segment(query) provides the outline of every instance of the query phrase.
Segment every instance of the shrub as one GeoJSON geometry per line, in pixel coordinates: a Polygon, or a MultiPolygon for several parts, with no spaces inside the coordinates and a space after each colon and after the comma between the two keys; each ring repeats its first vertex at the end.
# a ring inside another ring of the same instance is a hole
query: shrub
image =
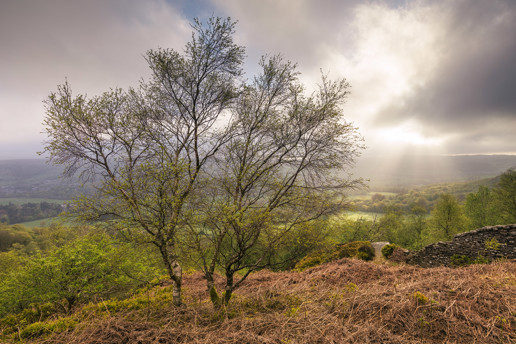
{"type": "Polygon", "coordinates": [[[372,257],[365,252],[358,252],[357,257],[359,259],[366,261],[370,261],[374,259],[374,256],[372,257]]]}
{"type": "Polygon", "coordinates": [[[369,261],[373,260],[375,256],[375,252],[373,246],[372,248],[371,244],[367,245],[367,244],[359,247],[358,250],[357,258],[367,261],[369,261]]]}
{"type": "MultiPolygon", "coordinates": [[[[358,252],[363,252],[370,256],[372,251],[372,257],[374,257],[374,249],[369,241],[355,241],[340,246],[336,254],[338,258],[347,258],[358,257],[358,252]]],[[[364,256],[366,255],[361,255],[364,256]]]]}
{"type": "Polygon", "coordinates": [[[374,260],[375,252],[370,242],[366,241],[355,241],[340,246],[337,250],[332,253],[320,252],[306,256],[294,266],[294,271],[302,271],[314,266],[330,261],[343,258],[356,258],[368,261],[374,260]]]}
{"type": "Polygon", "coordinates": [[[322,264],[324,261],[323,257],[317,256],[306,256],[300,261],[296,264],[294,270],[297,271],[303,271],[311,267],[322,264]]]}
{"type": "Polygon", "coordinates": [[[400,247],[399,246],[395,244],[388,244],[383,247],[381,251],[384,258],[389,259],[392,255],[396,248],[400,247]]]}
{"type": "MultiPolygon", "coordinates": [[[[49,302],[65,311],[70,312],[76,304],[84,303],[99,297],[105,298],[121,296],[140,285],[151,280],[159,273],[159,269],[152,266],[144,255],[131,245],[116,240],[103,233],[93,234],[77,239],[53,250],[45,256],[37,256],[26,262],[24,266],[6,276],[0,283],[0,317],[9,313],[21,312],[25,307],[27,312],[32,312],[30,304],[41,304],[49,302]]],[[[42,317],[36,317],[39,322],[42,317]]]]}

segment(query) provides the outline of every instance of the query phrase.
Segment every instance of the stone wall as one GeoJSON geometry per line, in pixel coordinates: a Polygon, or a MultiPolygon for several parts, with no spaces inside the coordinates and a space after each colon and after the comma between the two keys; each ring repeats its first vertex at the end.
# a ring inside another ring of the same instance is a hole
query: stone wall
{"type": "Polygon", "coordinates": [[[516,224],[511,225],[495,226],[485,227],[468,232],[455,235],[452,241],[448,242],[439,242],[429,245],[418,251],[408,253],[406,262],[410,264],[414,264],[426,267],[438,266],[443,265],[448,266],[452,266],[452,256],[457,255],[454,259],[461,258],[472,261],[476,259],[486,259],[491,260],[501,258],[516,259],[516,224]]]}

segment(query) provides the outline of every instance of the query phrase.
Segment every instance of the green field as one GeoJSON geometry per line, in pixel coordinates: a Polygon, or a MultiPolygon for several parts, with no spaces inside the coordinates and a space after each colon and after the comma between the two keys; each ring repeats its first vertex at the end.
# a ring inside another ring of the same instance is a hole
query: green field
{"type": "Polygon", "coordinates": [[[372,191],[364,194],[352,195],[348,197],[351,200],[370,200],[371,198],[374,194],[378,194],[388,197],[397,195],[397,193],[389,192],[378,192],[372,191]]]}
{"type": "Polygon", "coordinates": [[[19,205],[29,203],[37,203],[46,202],[50,203],[63,204],[69,201],[65,200],[61,200],[42,198],[0,198],[0,205],[7,205],[10,203],[17,205],[19,205]]]}
{"type": "Polygon", "coordinates": [[[368,220],[374,220],[374,217],[379,218],[384,215],[381,213],[373,212],[353,211],[348,211],[350,212],[345,212],[345,214],[346,218],[354,220],[361,218],[368,220]]]}
{"type": "Polygon", "coordinates": [[[59,221],[59,218],[57,217],[51,217],[53,218],[41,219],[27,222],[19,223],[19,224],[24,226],[27,227],[33,228],[34,227],[47,227],[51,225],[51,224],[59,221]]]}

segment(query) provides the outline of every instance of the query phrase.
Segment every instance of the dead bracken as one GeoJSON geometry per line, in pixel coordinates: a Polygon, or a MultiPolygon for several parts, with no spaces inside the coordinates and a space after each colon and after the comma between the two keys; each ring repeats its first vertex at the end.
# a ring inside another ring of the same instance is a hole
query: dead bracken
{"type": "MultiPolygon", "coordinates": [[[[378,264],[352,259],[342,259],[299,272],[273,272],[264,270],[251,275],[238,291],[227,308],[216,310],[211,305],[204,280],[199,272],[184,277],[186,307],[178,308],[166,301],[170,286],[158,287],[134,296],[136,305],[139,297],[148,301],[144,306],[131,308],[100,306],[79,310],[75,316],[82,319],[70,330],[28,341],[36,343],[226,343],[486,343],[516,343],[516,261],[495,262],[488,265],[475,265],[458,268],[423,268],[405,265],[378,264]],[[423,294],[428,302],[420,302],[423,294]]],[[[216,284],[222,284],[223,279],[217,275],[216,284]]]]}

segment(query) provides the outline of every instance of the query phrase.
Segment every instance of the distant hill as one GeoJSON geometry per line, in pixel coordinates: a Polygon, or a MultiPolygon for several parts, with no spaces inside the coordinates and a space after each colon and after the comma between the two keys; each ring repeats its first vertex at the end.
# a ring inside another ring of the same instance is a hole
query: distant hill
{"type": "MultiPolygon", "coordinates": [[[[495,177],[510,168],[516,167],[516,155],[483,155],[461,156],[407,156],[402,157],[376,156],[365,156],[360,158],[356,167],[353,172],[355,176],[370,180],[369,185],[373,190],[390,189],[398,187],[410,187],[449,182],[460,182],[476,180],[484,178],[495,177]]],[[[13,197],[32,197],[58,199],[70,199],[79,193],[84,191],[79,182],[61,178],[63,168],[48,164],[42,159],[22,159],[18,160],[0,160],[0,198],[13,197]]]]}
{"type": "Polygon", "coordinates": [[[370,180],[370,186],[375,190],[394,187],[410,187],[447,182],[462,182],[494,177],[511,168],[516,168],[516,155],[474,155],[452,156],[412,156],[408,155],[403,157],[375,156],[365,156],[360,158],[354,171],[354,175],[370,180]]]}
{"type": "Polygon", "coordinates": [[[39,159],[22,159],[18,160],[0,160],[0,198],[13,197],[32,197],[56,199],[72,199],[81,189],[80,184],[76,181],[64,179],[60,177],[63,170],[61,167],[47,164],[45,160],[39,159]]]}

